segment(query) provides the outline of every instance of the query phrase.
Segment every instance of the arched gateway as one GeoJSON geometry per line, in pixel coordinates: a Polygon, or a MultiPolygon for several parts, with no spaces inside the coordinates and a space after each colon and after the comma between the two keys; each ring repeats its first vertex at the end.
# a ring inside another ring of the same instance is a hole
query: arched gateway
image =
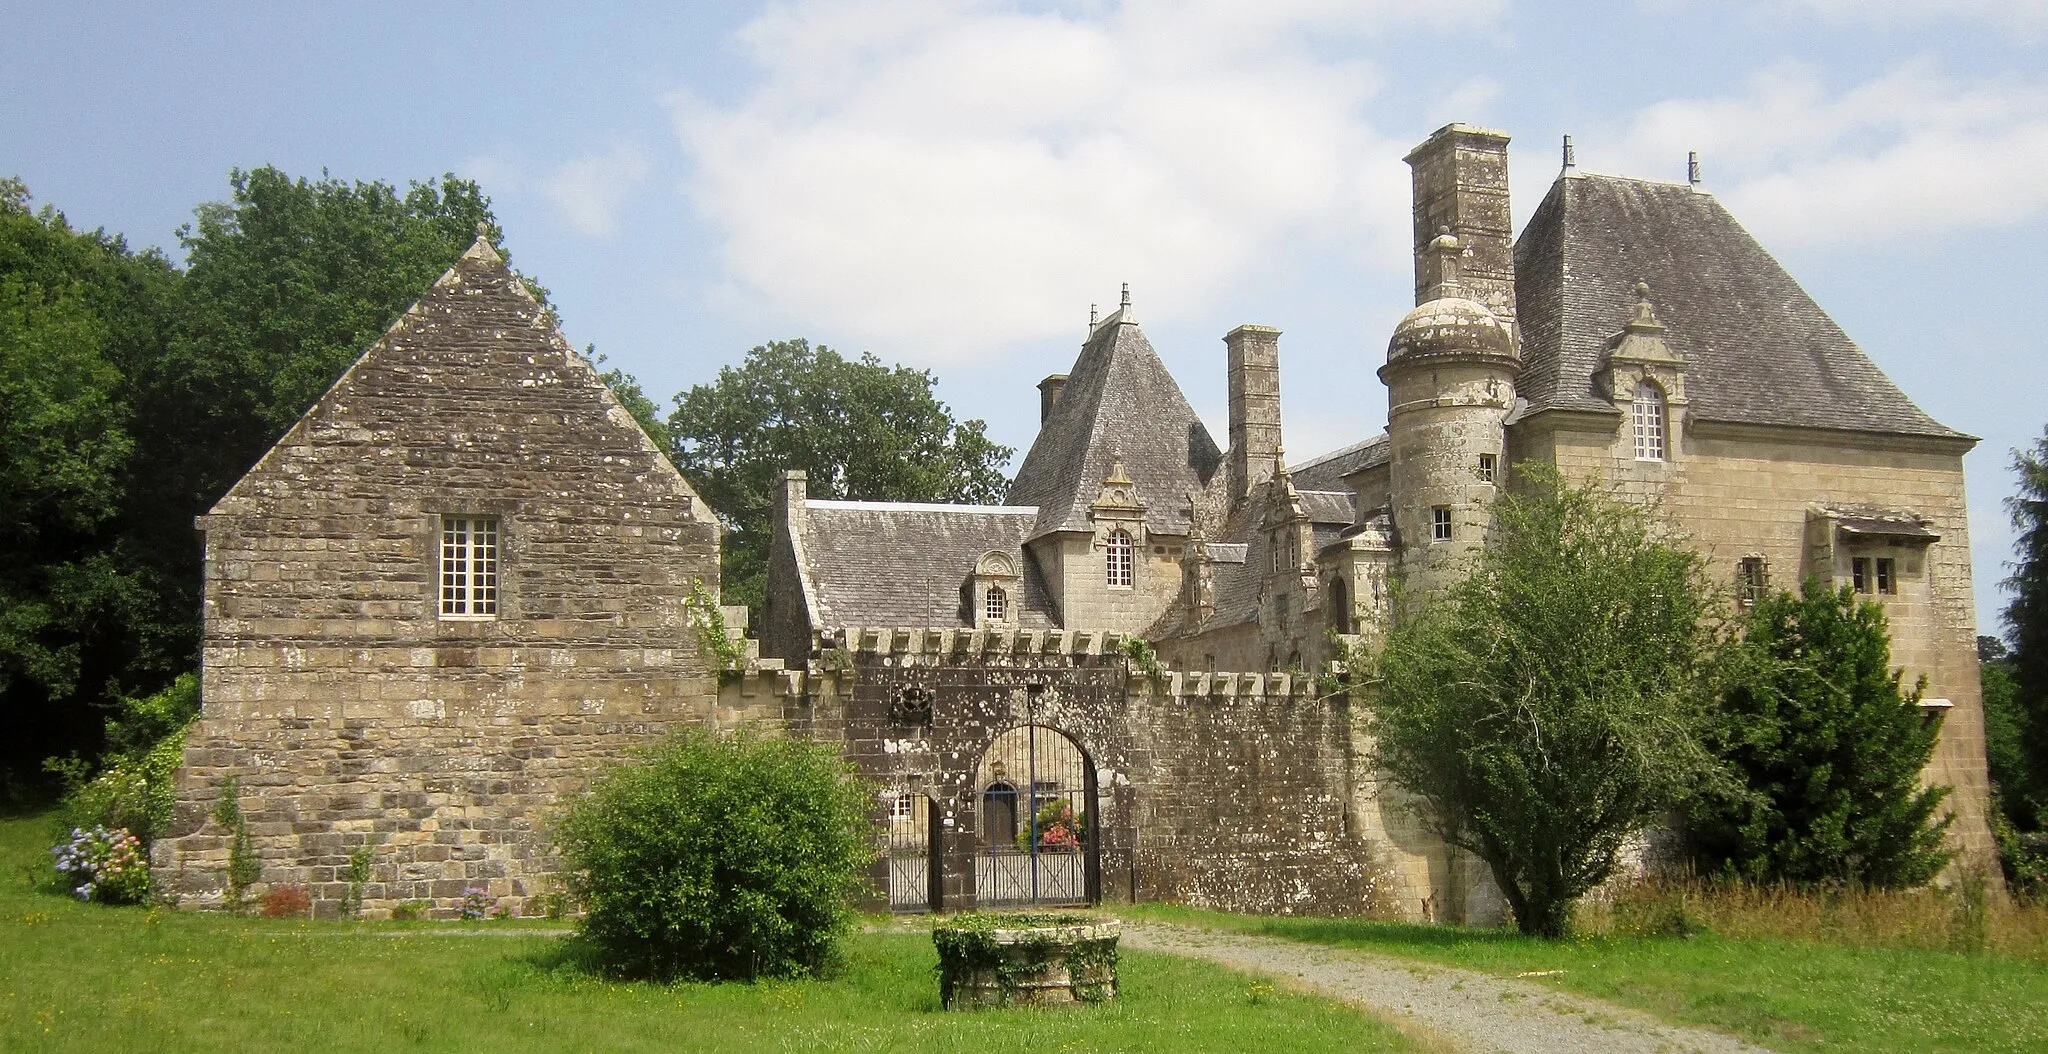
{"type": "Polygon", "coordinates": [[[983,906],[1092,904],[1097,898],[1099,838],[1093,769],[1077,742],[1057,730],[1043,725],[1022,725],[999,734],[985,752],[976,771],[978,847],[975,858],[976,903],[983,906]]]}

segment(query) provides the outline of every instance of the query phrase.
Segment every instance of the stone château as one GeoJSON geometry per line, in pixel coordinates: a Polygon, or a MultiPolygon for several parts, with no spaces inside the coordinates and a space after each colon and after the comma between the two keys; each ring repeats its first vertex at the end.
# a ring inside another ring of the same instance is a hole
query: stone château
{"type": "Polygon", "coordinates": [[[1290,465],[1283,454],[1278,329],[1244,324],[1224,336],[1230,419],[1221,446],[1191,408],[1125,302],[1090,327],[1076,362],[1039,385],[1041,427],[1001,507],[812,500],[794,469],[779,494],[760,637],[723,677],[692,623],[716,610],[690,597],[716,585],[716,527],[695,497],[481,240],[202,521],[208,551],[204,713],[188,744],[178,828],[152,861],[180,889],[203,901],[222,888],[228,836],[211,811],[232,776],[268,882],[306,882],[330,911],[349,852],[373,849],[372,911],[421,898],[448,912],[469,884],[516,904],[558,881],[544,831],[546,809],[601,762],[680,725],[758,725],[835,743],[873,784],[889,847],[875,873],[877,897],[900,909],[1165,898],[1252,911],[1381,911],[1441,920],[1491,920],[1501,904],[1484,869],[1432,837],[1399,791],[1374,777],[1349,703],[1311,688],[1337,636],[1369,647],[1388,615],[1391,582],[1428,590],[1453,580],[1485,543],[1492,501],[1519,462],[1545,462],[1651,501],[1700,549],[1738,603],[1813,575],[1886,605],[1896,660],[1943,731],[1927,779],[1953,787],[1951,837],[1970,860],[1992,853],[1961,457],[1976,440],[1932,420],[1895,386],[1716,200],[1696,187],[1562,170],[1517,239],[1510,224],[1505,134],[1451,124],[1412,151],[1416,307],[1393,331],[1379,374],[1389,403],[1387,432],[1290,465]]]}

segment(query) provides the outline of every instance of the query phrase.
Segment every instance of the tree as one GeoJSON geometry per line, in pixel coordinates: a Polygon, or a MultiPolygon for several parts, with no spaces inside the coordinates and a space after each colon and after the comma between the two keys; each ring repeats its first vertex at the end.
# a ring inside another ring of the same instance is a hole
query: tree
{"type": "Polygon", "coordinates": [[[850,361],[828,348],[797,339],[756,346],[740,366],[722,368],[716,382],[679,392],[668,422],[674,462],[727,525],[722,564],[724,601],[759,608],[765,597],[765,570],[778,477],[782,469],[806,469],[812,497],[835,499],[989,503],[999,501],[1007,483],[1001,469],[1014,451],[988,440],[982,420],[955,422],[948,407],[934,396],[931,372],[886,366],[869,353],[850,361]]]}
{"type": "Polygon", "coordinates": [[[1565,934],[1574,901],[1615,872],[1620,851],[1635,835],[1663,819],[1696,788],[1714,779],[1718,767],[1701,745],[1719,642],[1711,626],[1711,598],[1697,554],[1660,538],[1649,512],[1586,485],[1573,485],[1547,465],[1517,465],[1518,487],[1496,503],[1497,532],[1469,577],[1396,617],[1377,663],[1377,681],[1362,693],[1371,714],[1375,762],[1426,805],[1425,818],[1446,841],[1485,860],[1524,932],[1553,938],[1565,934]]]}
{"type": "Polygon", "coordinates": [[[2006,501],[2017,536],[2013,574],[2004,582],[2013,595],[2003,614],[2012,648],[2003,662],[2012,682],[2009,713],[2018,747],[2017,768],[2007,775],[2015,786],[1999,785],[2013,823],[2024,831],[2041,828],[2040,810],[2048,806],[2048,431],[2030,447],[2013,451],[2013,468],[2018,477],[2017,492],[2006,501]]]}
{"type": "Polygon", "coordinates": [[[137,415],[137,375],[162,355],[179,276],[159,253],[132,253],[118,236],[73,230],[55,208],[30,209],[28,189],[17,180],[0,180],[0,493],[7,495],[0,527],[0,701],[9,727],[0,747],[0,795],[14,796],[36,781],[40,761],[51,755],[96,751],[101,723],[92,706],[118,697],[125,685],[155,688],[190,656],[177,626],[193,617],[161,603],[165,583],[155,569],[137,559],[129,510],[139,475],[136,437],[148,431],[137,415]]]}
{"type": "Polygon", "coordinates": [[[1715,745],[1735,768],[1744,789],[1703,801],[1691,824],[1692,845],[1702,869],[1797,883],[1845,882],[1884,888],[1907,888],[1931,881],[1952,855],[1941,847],[1948,820],[1931,821],[1949,788],[1921,786],[1920,777],[1936,745],[1938,725],[1925,718],[1917,705],[1921,690],[1901,691],[1901,672],[1891,667],[1887,623],[1883,605],[1860,601],[1848,586],[1836,591],[1809,578],[1798,597],[1785,593],[1761,599],[1750,612],[1743,645],[1751,654],[1750,675],[1733,684],[1725,699],[1715,745]]]}

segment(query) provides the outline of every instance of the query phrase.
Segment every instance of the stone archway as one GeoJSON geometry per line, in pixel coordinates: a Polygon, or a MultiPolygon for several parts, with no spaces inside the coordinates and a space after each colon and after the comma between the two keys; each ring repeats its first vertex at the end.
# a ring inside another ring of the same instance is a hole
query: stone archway
{"type": "Polygon", "coordinates": [[[976,901],[979,906],[1092,904],[1097,898],[1100,841],[1093,767],[1076,741],[1056,729],[1041,725],[1020,725],[1003,732],[991,742],[976,769],[974,787],[979,810],[979,836],[975,854],[976,901]]]}

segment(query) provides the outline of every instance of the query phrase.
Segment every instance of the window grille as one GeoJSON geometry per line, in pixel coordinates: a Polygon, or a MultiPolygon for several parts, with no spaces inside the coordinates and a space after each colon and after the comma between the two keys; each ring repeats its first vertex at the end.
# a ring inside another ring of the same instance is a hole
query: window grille
{"type": "Polygon", "coordinates": [[[992,622],[1001,622],[1007,617],[1007,593],[1002,587],[991,585],[986,592],[984,609],[986,620],[992,622]]]}
{"type": "Polygon", "coordinates": [[[498,555],[499,521],[496,517],[444,517],[440,556],[440,614],[445,617],[489,618],[498,615],[498,555]]]}
{"type": "Polygon", "coordinates": [[[1662,391],[1653,382],[1643,381],[1636,388],[1632,408],[1635,456],[1637,460],[1660,461],[1665,460],[1667,427],[1666,405],[1662,391]]]}
{"type": "Polygon", "coordinates": [[[1433,539],[1439,541],[1452,539],[1452,531],[1451,510],[1446,506],[1433,507],[1432,516],[1433,539]]]}
{"type": "Polygon", "coordinates": [[[1737,567],[1737,598],[1739,603],[1746,606],[1763,599],[1768,589],[1768,574],[1765,560],[1761,557],[1747,557],[1739,561],[1737,567]]]}
{"type": "Polygon", "coordinates": [[[1477,475],[1480,482],[1491,483],[1496,481],[1497,465],[1497,459],[1495,454],[1483,453],[1478,455],[1477,475]]]}
{"type": "Polygon", "coordinates": [[[1120,527],[1111,531],[1107,539],[1106,556],[1106,581],[1110,587],[1131,587],[1134,579],[1133,560],[1133,541],[1131,535],[1120,527]]]}

